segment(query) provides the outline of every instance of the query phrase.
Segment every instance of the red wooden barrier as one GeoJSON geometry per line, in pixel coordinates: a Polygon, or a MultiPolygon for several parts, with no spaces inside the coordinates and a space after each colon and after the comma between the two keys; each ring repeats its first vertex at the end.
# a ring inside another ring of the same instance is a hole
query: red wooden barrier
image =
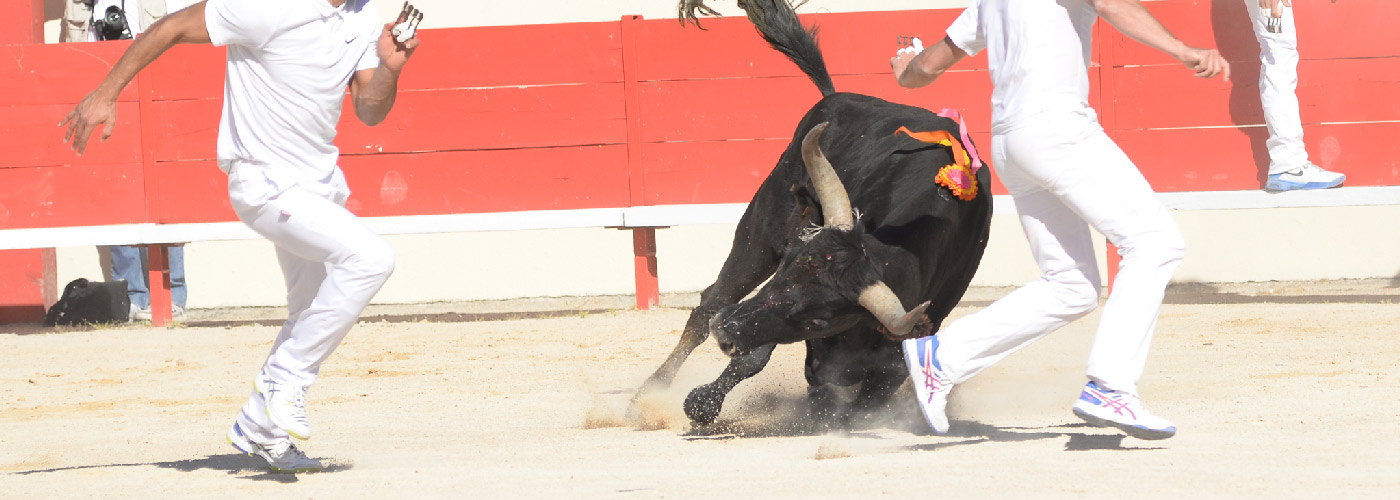
{"type": "MultiPolygon", "coordinates": [[[[789,140],[798,119],[821,95],[788,60],[767,47],[744,18],[707,20],[708,32],[682,27],[672,19],[646,20],[630,16],[618,22],[425,30],[421,48],[401,81],[399,102],[385,123],[370,129],[345,112],[338,141],[352,191],[350,209],[361,216],[417,215],[747,202],[789,140]]],[[[55,123],[104,76],[128,43],[0,44],[0,228],[114,224],[233,221],[222,176],[213,163],[223,77],[223,50],[206,46],[176,47],[148,69],[120,97],[116,135],[79,157],[68,150],[55,123]]],[[[1167,0],[1146,4],[1172,30],[1193,45],[1218,45],[1235,65],[1235,81],[1199,80],[1165,56],[1128,39],[1101,23],[1091,69],[1095,102],[1104,125],[1159,191],[1259,189],[1266,160],[1257,91],[1258,49],[1240,1],[1167,0]]],[[[1385,140],[1400,130],[1400,104],[1389,98],[1400,90],[1400,34],[1379,25],[1399,4],[1300,2],[1297,8],[1303,60],[1300,90],[1308,149],[1319,164],[1348,173],[1348,185],[1400,185],[1400,142],[1385,140]],[[1367,39],[1327,36],[1336,31],[1368,33],[1367,39]]],[[[822,45],[837,88],[933,109],[961,108],[976,140],[988,144],[990,84],[983,55],[966,61],[930,88],[908,91],[894,85],[887,66],[898,35],[917,35],[932,44],[960,11],[950,9],[805,15],[803,20],[820,24],[822,45]]]]}
{"type": "MultiPolygon", "coordinates": [[[[55,253],[53,249],[0,250],[0,323],[42,320],[46,307],[57,301],[57,292],[55,253]]],[[[14,15],[0,15],[0,43],[9,44],[42,42],[43,0],[0,0],[0,14],[10,13],[14,15]]],[[[26,190],[32,183],[32,175],[30,181],[22,184],[8,184],[0,176],[0,228],[11,210],[28,210],[33,197],[26,190]]],[[[0,106],[0,134],[7,135],[17,128],[10,126],[12,115],[6,107],[0,106]]],[[[0,77],[0,94],[7,91],[7,79],[0,77]]]]}

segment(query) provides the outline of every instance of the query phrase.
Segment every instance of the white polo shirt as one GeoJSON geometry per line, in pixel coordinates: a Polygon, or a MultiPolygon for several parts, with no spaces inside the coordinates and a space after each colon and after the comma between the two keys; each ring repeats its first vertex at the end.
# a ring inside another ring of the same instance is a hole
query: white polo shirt
{"type": "Polygon", "coordinates": [[[1088,102],[1089,84],[1087,73],[1091,55],[1092,27],[1098,15],[1090,5],[1082,0],[973,0],[972,4],[951,24],[946,33],[951,41],[971,56],[987,49],[991,76],[994,84],[992,125],[993,133],[1003,133],[1036,120],[1042,113],[1073,114],[1096,120],[1096,114],[1088,102]]]}
{"type": "Polygon", "coordinates": [[[348,0],[337,9],[327,0],[208,0],[205,7],[207,28],[213,45],[227,46],[227,71],[217,149],[220,167],[227,173],[232,162],[261,168],[279,192],[298,183],[329,183],[338,176],[338,149],[333,142],[349,82],[356,71],[378,67],[377,41],[383,27],[374,0],[348,0]]]}

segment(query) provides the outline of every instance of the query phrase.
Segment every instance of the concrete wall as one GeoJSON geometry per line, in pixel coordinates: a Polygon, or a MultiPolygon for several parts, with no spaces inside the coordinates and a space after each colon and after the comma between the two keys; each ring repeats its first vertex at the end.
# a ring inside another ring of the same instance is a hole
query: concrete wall
{"type": "MultiPolygon", "coordinates": [[[[375,300],[379,303],[407,303],[525,297],[631,294],[633,285],[630,233],[613,229],[556,230],[396,236],[388,237],[399,255],[398,270],[375,300]]],[[[1400,219],[1400,206],[1379,207],[1299,208],[1256,210],[1186,211],[1173,213],[1188,242],[1188,256],[1176,275],[1178,281],[1220,282],[1400,277],[1400,233],[1395,222],[1400,219]]],[[[186,248],[190,308],[282,304],[285,291],[271,245],[263,241],[193,243],[186,248]]],[[[729,250],[734,226],[728,223],[668,228],[658,231],[659,274],[662,292],[698,291],[712,282],[729,250]]],[[[994,219],[990,245],[973,284],[992,286],[1017,285],[1039,276],[1016,217],[998,214],[994,219]]],[[[78,277],[101,277],[97,251],[91,247],[58,249],[60,284],[78,277]]]]}
{"type": "MultiPolygon", "coordinates": [[[[399,254],[398,270],[375,301],[382,303],[398,303],[603,294],[631,294],[633,287],[630,233],[608,229],[563,230],[397,236],[388,238],[399,254]]],[[[1174,214],[1188,241],[1188,258],[1176,276],[1178,280],[1212,282],[1391,277],[1400,276],[1400,206],[1178,212],[1174,214]]],[[[262,241],[194,243],[187,247],[187,271],[190,290],[190,308],[283,304],[284,289],[271,245],[262,241]]],[[[512,2],[464,2],[457,0],[419,0],[414,3],[426,13],[424,28],[615,20],[630,13],[652,18],[674,17],[674,0],[638,0],[591,2],[544,0],[532,2],[527,10],[512,2]]],[[[663,292],[697,291],[711,283],[729,249],[734,225],[720,224],[669,228],[658,231],[659,273],[663,292]]],[[[973,283],[980,285],[1014,285],[1033,279],[1038,275],[1015,216],[996,216],[987,257],[973,283]]],[[[967,5],[967,0],[811,0],[801,12],[949,8],[967,5]]],[[[59,248],[59,283],[79,277],[95,278],[102,275],[95,248],[59,248]]],[[[61,1],[48,0],[47,34],[56,41],[61,1]]],[[[379,0],[386,20],[403,5],[391,0],[379,0]]],[[[732,0],[711,2],[726,15],[739,15],[732,0]]],[[[568,43],[564,40],[543,40],[539,43],[568,43]]]]}

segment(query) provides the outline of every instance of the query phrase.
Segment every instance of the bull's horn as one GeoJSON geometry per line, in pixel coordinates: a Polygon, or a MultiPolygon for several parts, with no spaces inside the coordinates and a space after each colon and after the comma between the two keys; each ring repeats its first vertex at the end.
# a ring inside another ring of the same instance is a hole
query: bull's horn
{"type": "Polygon", "coordinates": [[[854,228],[854,223],[851,206],[848,194],[834,169],[821,150],[819,144],[819,138],[830,122],[824,122],[811,129],[804,139],[802,145],[802,152],[804,163],[815,188],[818,201],[821,205],[825,219],[825,226],[849,231],[854,228]]]}
{"type": "Polygon", "coordinates": [[[875,316],[886,329],[886,336],[894,340],[899,340],[910,337],[925,336],[932,333],[932,329],[924,312],[930,303],[926,301],[906,313],[900,300],[884,282],[877,282],[861,292],[858,298],[858,302],[875,316]],[[921,327],[919,331],[915,331],[916,327],[921,327]]]}

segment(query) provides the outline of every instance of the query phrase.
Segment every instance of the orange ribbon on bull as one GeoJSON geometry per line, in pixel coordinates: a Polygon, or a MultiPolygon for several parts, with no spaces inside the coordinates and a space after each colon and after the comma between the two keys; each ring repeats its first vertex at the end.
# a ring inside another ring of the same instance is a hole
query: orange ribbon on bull
{"type": "Polygon", "coordinates": [[[959,200],[970,201],[974,199],[977,193],[977,184],[971,168],[971,160],[967,152],[959,141],[950,133],[940,130],[925,132],[914,132],[902,126],[896,132],[896,136],[901,132],[916,140],[925,143],[942,145],[948,147],[952,150],[955,163],[941,167],[935,179],[938,184],[947,187],[959,200]]]}

